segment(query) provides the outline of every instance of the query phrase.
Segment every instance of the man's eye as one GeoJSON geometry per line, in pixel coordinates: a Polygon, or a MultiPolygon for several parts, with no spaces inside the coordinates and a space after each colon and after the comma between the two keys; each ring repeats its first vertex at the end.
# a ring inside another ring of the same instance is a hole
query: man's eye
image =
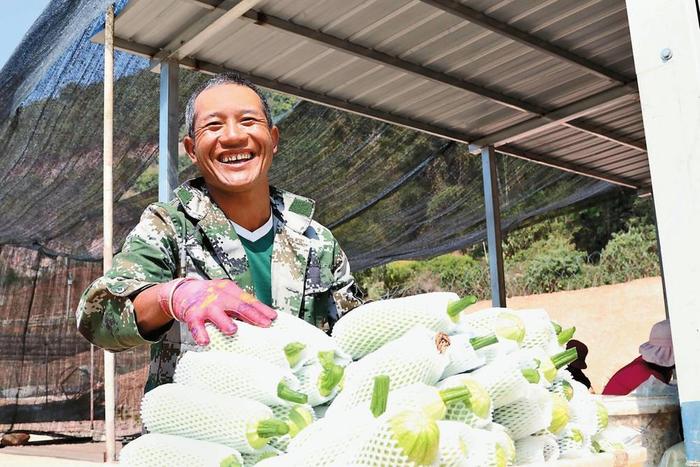
{"type": "Polygon", "coordinates": [[[222,123],[220,122],[210,122],[205,125],[206,126],[204,127],[209,129],[218,127],[222,126],[222,123]]]}

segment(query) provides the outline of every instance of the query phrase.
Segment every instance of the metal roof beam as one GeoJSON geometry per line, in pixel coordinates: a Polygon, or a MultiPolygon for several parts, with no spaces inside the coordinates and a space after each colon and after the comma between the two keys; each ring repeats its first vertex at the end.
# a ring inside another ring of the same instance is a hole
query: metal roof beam
{"type": "MultiPolygon", "coordinates": [[[[327,34],[254,10],[250,10],[241,17],[253,21],[258,25],[273,27],[315,41],[332,48],[346,52],[362,58],[371,60],[383,65],[391,66],[405,72],[424,77],[433,81],[466,91],[475,94],[511,108],[536,115],[541,125],[549,124],[551,120],[548,115],[555,111],[548,110],[536,104],[502,94],[498,92],[422,66],[327,34]]],[[[627,140],[616,135],[609,129],[598,127],[581,122],[566,121],[561,124],[616,143],[639,150],[645,151],[644,147],[632,141],[627,140]]],[[[621,92],[628,94],[635,88],[632,84],[626,84],[619,87],[621,92]]]]}
{"type": "Polygon", "coordinates": [[[543,122],[541,118],[535,118],[514,125],[475,140],[472,144],[483,147],[490,145],[498,146],[516,141],[523,138],[531,136],[580,117],[617,105],[620,100],[632,98],[624,87],[616,87],[583,99],[543,115],[547,121],[543,122]]]}
{"type": "MultiPolygon", "coordinates": [[[[179,62],[182,67],[212,74],[235,71],[257,85],[299,97],[306,100],[400,126],[458,142],[468,144],[474,137],[465,133],[440,127],[424,122],[414,120],[326,95],[321,94],[277,81],[226,68],[219,65],[190,58],[185,58],[179,62]]],[[[497,150],[502,153],[581,175],[598,179],[622,186],[636,188],[638,184],[632,181],[562,161],[543,155],[527,153],[505,145],[497,150]]],[[[150,58],[155,57],[159,50],[153,47],[131,41],[122,38],[114,37],[114,44],[116,48],[150,58]]]]}
{"type": "Polygon", "coordinates": [[[498,148],[497,152],[544,165],[573,173],[586,176],[629,188],[639,188],[639,183],[633,180],[581,166],[574,163],[569,162],[552,157],[522,150],[509,145],[505,145],[498,148]]]}
{"type": "Polygon", "coordinates": [[[195,0],[197,4],[211,10],[180,33],[154,58],[159,61],[170,60],[180,60],[197,52],[214,36],[226,28],[246,12],[263,0],[225,0],[219,7],[213,8],[210,2],[195,0]]]}
{"type": "MultiPolygon", "coordinates": [[[[522,31],[508,24],[497,20],[481,12],[454,0],[421,0],[422,2],[461,18],[504,37],[529,47],[550,56],[581,68],[597,76],[619,84],[634,83],[635,80],[608,69],[590,60],[586,59],[537,37],[522,31]]],[[[635,83],[635,89],[630,89],[630,92],[637,92],[635,83]]]]}

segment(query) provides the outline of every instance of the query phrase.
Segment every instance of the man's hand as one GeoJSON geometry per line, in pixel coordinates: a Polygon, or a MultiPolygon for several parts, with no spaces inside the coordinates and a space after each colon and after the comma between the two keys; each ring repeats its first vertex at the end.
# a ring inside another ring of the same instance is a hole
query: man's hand
{"type": "Polygon", "coordinates": [[[207,321],[211,322],[225,334],[232,335],[237,331],[237,327],[231,318],[243,321],[256,326],[268,327],[277,316],[276,311],[259,301],[252,295],[244,291],[234,282],[228,279],[200,280],[188,278],[172,281],[160,288],[158,299],[162,312],[177,320],[186,323],[194,339],[198,345],[208,345],[209,337],[204,326],[207,321]]]}

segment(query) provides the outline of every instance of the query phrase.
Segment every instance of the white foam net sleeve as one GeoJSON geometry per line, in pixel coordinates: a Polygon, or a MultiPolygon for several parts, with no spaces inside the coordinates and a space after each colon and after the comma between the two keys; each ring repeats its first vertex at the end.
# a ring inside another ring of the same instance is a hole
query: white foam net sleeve
{"type": "Polygon", "coordinates": [[[511,438],[516,440],[523,438],[541,430],[548,428],[551,423],[552,409],[551,394],[545,389],[536,385],[532,385],[526,397],[517,400],[507,405],[498,408],[494,410],[493,418],[494,422],[501,424],[507,429],[511,438]]]}
{"type": "Polygon", "coordinates": [[[465,333],[480,336],[487,335],[493,332],[500,320],[501,313],[512,311],[508,308],[503,308],[496,307],[492,308],[488,308],[473,312],[466,312],[462,314],[455,330],[456,333],[465,333]]]}
{"type": "MultiPolygon", "coordinates": [[[[459,401],[448,405],[446,409],[445,419],[455,421],[461,422],[475,428],[483,428],[492,422],[493,410],[493,404],[491,404],[487,417],[483,418],[476,415],[469,405],[459,401]]],[[[441,390],[464,385],[466,381],[472,379],[471,375],[463,374],[450,377],[440,382],[437,387],[441,390]]]]}
{"type": "Polygon", "coordinates": [[[465,425],[461,423],[452,421],[438,421],[437,423],[440,430],[439,457],[438,464],[441,467],[469,467],[467,456],[468,449],[463,436],[465,425]]]}
{"type": "Polygon", "coordinates": [[[219,467],[227,461],[236,461],[241,465],[243,461],[241,455],[238,451],[230,447],[211,442],[192,439],[171,435],[154,433],[150,433],[142,436],[124,446],[119,453],[119,464],[128,467],[171,467],[175,465],[185,465],[189,467],[219,467]]]}
{"type": "Polygon", "coordinates": [[[288,448],[288,452],[305,465],[310,467],[331,465],[343,455],[348,447],[356,442],[375,423],[375,419],[369,410],[357,409],[350,412],[341,414],[337,417],[327,417],[319,420],[300,432],[297,436],[290,441],[288,448]]]}
{"type": "Polygon", "coordinates": [[[514,441],[510,436],[506,428],[500,424],[493,422],[488,425],[485,429],[494,435],[496,442],[505,450],[508,465],[514,464],[516,455],[514,441]]]}
{"type": "MultiPolygon", "coordinates": [[[[408,415],[412,420],[408,421],[404,419],[403,423],[415,427],[421,427],[420,430],[437,423],[420,410],[394,413],[387,413],[375,419],[375,423],[367,426],[364,434],[357,439],[355,443],[350,444],[344,456],[338,460],[338,465],[384,467],[413,467],[418,465],[410,459],[399,444],[392,428],[393,417],[404,417],[408,415]]],[[[439,437],[435,441],[439,442],[439,437]]]]}
{"type": "Polygon", "coordinates": [[[360,405],[368,407],[371,400],[375,376],[382,375],[389,375],[391,389],[397,389],[413,383],[421,382],[430,385],[437,383],[448,362],[447,356],[437,350],[434,333],[423,327],[415,327],[398,339],[388,343],[379,349],[360,360],[352,363],[346,368],[343,389],[333,401],[327,412],[328,416],[337,411],[343,412],[360,405]]]}
{"type": "Polygon", "coordinates": [[[557,371],[557,375],[549,388],[548,387],[549,391],[560,396],[568,401],[567,392],[565,388],[568,382],[570,386],[573,378],[569,372],[563,368],[557,371]]]}
{"type": "Polygon", "coordinates": [[[284,369],[259,358],[246,355],[234,355],[228,352],[214,351],[206,352],[187,352],[182,356],[177,365],[174,376],[174,382],[196,388],[207,389],[221,394],[252,399],[267,405],[291,405],[291,403],[278,397],[277,393],[278,383],[285,382],[291,389],[298,390],[300,386],[298,379],[293,375],[289,369],[284,369]]]}
{"type": "Polygon", "coordinates": [[[519,349],[517,342],[507,339],[503,339],[499,337],[498,339],[498,343],[481,348],[476,351],[479,358],[483,359],[484,364],[489,364],[501,358],[508,356],[519,349]]]}
{"type": "Polygon", "coordinates": [[[505,356],[499,358],[483,367],[476,370],[469,375],[482,385],[489,393],[494,409],[504,406],[522,397],[527,393],[530,383],[526,380],[516,362],[505,356]]]}
{"type": "Polygon", "coordinates": [[[309,323],[304,320],[287,313],[279,313],[277,318],[272,323],[271,328],[290,336],[294,336],[294,339],[306,345],[304,352],[303,363],[313,358],[317,358],[318,352],[334,352],[336,363],[343,365],[348,364],[352,359],[350,355],[342,351],[336,340],[327,335],[324,331],[309,323]]]}
{"type": "Polygon", "coordinates": [[[471,336],[463,333],[450,336],[450,345],[445,352],[449,359],[449,363],[443,372],[441,379],[457,374],[472,370],[484,365],[487,361],[474,350],[470,342],[471,336]]]}
{"type": "Polygon", "coordinates": [[[423,410],[426,414],[435,419],[443,418],[445,414],[445,405],[440,396],[439,391],[436,387],[427,385],[423,383],[415,383],[395,390],[390,391],[387,400],[387,405],[386,412],[396,412],[404,410],[413,409],[423,410]]]}
{"type": "Polygon", "coordinates": [[[500,441],[498,435],[486,430],[473,428],[465,426],[462,436],[467,448],[467,465],[471,466],[488,467],[505,467],[508,463],[507,454],[500,441]]]}
{"type": "Polygon", "coordinates": [[[276,448],[270,446],[266,446],[258,452],[252,453],[244,453],[240,455],[243,459],[243,466],[249,466],[256,465],[260,462],[265,459],[277,457],[285,453],[284,452],[276,448]]]}
{"type": "Polygon", "coordinates": [[[535,463],[551,462],[559,458],[559,448],[557,442],[556,437],[544,434],[542,435],[530,436],[515,441],[516,455],[516,465],[535,463]]]}
{"type": "MultiPolygon", "coordinates": [[[[291,426],[295,425],[294,421],[290,419],[290,415],[291,407],[278,405],[270,406],[275,418],[282,420],[290,424],[290,433],[281,437],[273,438],[269,441],[269,446],[278,450],[286,452],[291,441],[298,433],[294,436],[292,436],[291,426]]],[[[313,421],[309,426],[300,429],[299,434],[314,423],[317,419],[316,413],[311,405],[305,404],[303,405],[295,405],[296,410],[305,412],[309,419],[313,421]]]]}
{"type": "Polygon", "coordinates": [[[246,435],[249,429],[259,421],[272,418],[273,414],[270,408],[256,401],[217,394],[213,392],[191,388],[180,384],[169,383],[157,387],[146,394],[142,400],[141,414],[144,425],[149,432],[176,435],[206,441],[216,442],[236,449],[242,453],[252,453],[258,451],[250,446],[246,435]]]}
{"type": "Polygon", "coordinates": [[[419,295],[375,301],[359,306],[341,318],[333,327],[332,335],[342,349],[356,360],[376,350],[388,342],[398,338],[415,326],[419,325],[435,332],[448,332],[453,329],[454,324],[447,314],[447,305],[451,302],[459,299],[459,295],[449,292],[434,292],[419,295]]]}
{"type": "Polygon", "coordinates": [[[591,439],[584,434],[579,426],[575,423],[569,423],[557,438],[557,441],[559,449],[559,455],[561,459],[586,457],[593,454],[591,439]]]}
{"type": "Polygon", "coordinates": [[[335,387],[328,395],[324,396],[319,391],[319,380],[324,370],[321,364],[317,361],[312,361],[301,367],[295,374],[299,383],[299,391],[308,395],[308,404],[315,406],[323,404],[333,399],[337,394],[340,388],[340,384],[335,387]]]}
{"type": "Polygon", "coordinates": [[[549,316],[543,309],[533,309],[531,310],[518,310],[513,312],[522,319],[525,326],[525,336],[523,341],[520,346],[524,349],[538,349],[550,356],[563,350],[562,346],[558,343],[556,333],[549,316]]]}
{"type": "Polygon", "coordinates": [[[228,336],[223,334],[214,325],[206,324],[206,330],[210,337],[210,342],[206,349],[227,352],[242,355],[257,357],[281,368],[289,368],[290,366],[284,352],[284,346],[294,340],[292,336],[284,335],[276,329],[254,326],[244,322],[237,321],[238,330],[234,335],[228,336]]]}
{"type": "Polygon", "coordinates": [[[571,384],[574,390],[573,398],[569,402],[570,418],[570,422],[575,423],[578,428],[587,436],[593,436],[603,428],[599,425],[598,411],[598,407],[594,398],[588,391],[584,385],[577,381],[572,381],[571,384]]]}

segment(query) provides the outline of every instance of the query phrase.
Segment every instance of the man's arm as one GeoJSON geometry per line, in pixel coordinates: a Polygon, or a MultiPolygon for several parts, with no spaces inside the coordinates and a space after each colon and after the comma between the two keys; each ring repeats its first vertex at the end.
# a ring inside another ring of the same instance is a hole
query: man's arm
{"type": "Polygon", "coordinates": [[[142,335],[147,335],[162,328],[173,320],[172,316],[165,313],[162,309],[159,302],[159,295],[163,293],[164,284],[159,284],[146,289],[137,294],[133,301],[137,325],[142,335]]]}
{"type": "Polygon", "coordinates": [[[160,284],[170,281],[175,277],[179,261],[177,228],[165,205],[154,204],[148,207],[142,216],[139,223],[128,236],[121,252],[114,256],[112,268],[104,275],[91,284],[82,295],[77,312],[78,330],[89,340],[100,347],[114,351],[120,351],[157,341],[169,328],[170,323],[157,308],[157,297],[154,304],[153,296],[157,296],[160,284]]]}

